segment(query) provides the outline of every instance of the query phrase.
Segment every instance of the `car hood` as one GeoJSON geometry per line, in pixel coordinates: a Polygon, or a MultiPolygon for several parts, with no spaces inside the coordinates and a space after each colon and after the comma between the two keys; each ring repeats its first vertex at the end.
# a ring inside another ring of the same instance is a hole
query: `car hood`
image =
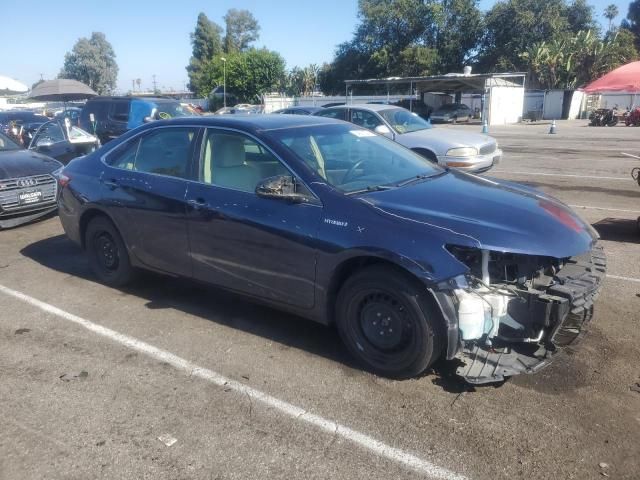
{"type": "Polygon", "coordinates": [[[45,174],[50,173],[63,166],[60,162],[42,154],[29,150],[15,150],[0,152],[0,179],[5,179],[45,174]]]}
{"type": "Polygon", "coordinates": [[[459,172],[449,171],[437,177],[399,188],[361,195],[359,199],[368,204],[379,214],[395,222],[408,222],[430,235],[437,235],[446,244],[474,247],[497,251],[563,258],[574,256],[589,251],[597,239],[597,233],[566,205],[550,196],[530,188],[509,182],[502,182],[459,172]]]}
{"type": "Polygon", "coordinates": [[[417,144],[421,141],[428,141],[430,144],[434,142],[441,145],[446,148],[451,148],[467,146],[473,146],[479,149],[480,147],[489,143],[496,143],[496,140],[490,136],[461,130],[442,128],[433,128],[397,135],[396,141],[402,144],[409,143],[413,145],[417,144]]]}

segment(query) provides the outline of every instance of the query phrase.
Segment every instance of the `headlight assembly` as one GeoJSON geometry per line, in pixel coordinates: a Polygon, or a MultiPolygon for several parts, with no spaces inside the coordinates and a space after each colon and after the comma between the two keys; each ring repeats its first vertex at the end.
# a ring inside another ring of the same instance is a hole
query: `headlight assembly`
{"type": "Polygon", "coordinates": [[[459,148],[454,148],[447,151],[446,156],[455,157],[470,157],[478,155],[478,149],[471,147],[461,147],[459,148]]]}

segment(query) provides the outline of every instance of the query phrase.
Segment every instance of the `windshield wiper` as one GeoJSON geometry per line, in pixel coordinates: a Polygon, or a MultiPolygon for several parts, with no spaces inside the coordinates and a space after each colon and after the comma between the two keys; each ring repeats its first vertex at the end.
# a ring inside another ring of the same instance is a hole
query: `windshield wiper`
{"type": "Polygon", "coordinates": [[[386,185],[369,185],[371,186],[366,186],[365,188],[345,193],[347,194],[345,195],[350,195],[362,193],[374,192],[390,190],[391,189],[396,188],[396,186],[386,185]]]}
{"type": "Polygon", "coordinates": [[[395,185],[398,187],[402,187],[419,181],[427,179],[436,177],[447,173],[447,169],[442,171],[429,174],[420,174],[410,178],[395,185]]]}

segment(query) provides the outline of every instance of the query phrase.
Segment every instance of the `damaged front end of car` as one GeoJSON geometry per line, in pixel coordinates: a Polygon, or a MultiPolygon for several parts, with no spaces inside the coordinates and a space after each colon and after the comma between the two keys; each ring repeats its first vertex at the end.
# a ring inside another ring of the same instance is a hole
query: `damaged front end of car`
{"type": "Polygon", "coordinates": [[[578,339],[593,315],[593,305],[601,289],[606,270],[606,257],[601,247],[594,245],[591,250],[581,255],[563,259],[541,256],[492,251],[482,249],[447,245],[447,251],[468,268],[468,273],[440,283],[434,293],[447,322],[448,336],[447,358],[461,360],[456,373],[472,384],[499,382],[510,376],[522,373],[534,373],[549,363],[554,354],[578,339]]]}

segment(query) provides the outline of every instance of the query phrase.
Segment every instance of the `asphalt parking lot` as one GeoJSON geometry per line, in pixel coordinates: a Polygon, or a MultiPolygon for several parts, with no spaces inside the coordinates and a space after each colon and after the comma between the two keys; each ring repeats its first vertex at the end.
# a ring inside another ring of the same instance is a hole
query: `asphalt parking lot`
{"type": "MultiPolygon", "coordinates": [[[[221,479],[281,478],[286,479],[360,479],[421,478],[464,479],[527,478],[547,479],[640,478],[640,233],[635,222],[640,215],[640,188],[628,174],[640,161],[620,156],[622,151],[638,154],[640,128],[588,128],[585,122],[559,122],[557,135],[547,135],[548,125],[505,126],[491,129],[505,153],[503,162],[487,175],[527,183],[564,200],[599,231],[608,257],[608,277],[588,336],[538,375],[514,378],[501,385],[474,389],[455,379],[448,364],[439,365],[418,380],[394,381],[379,378],[355,368],[335,331],[183,280],[145,274],[137,285],[121,291],[95,283],[82,252],[67,240],[56,217],[0,233],[0,479],[86,479],[90,478],[221,479]]],[[[479,126],[455,126],[476,131],[479,126]]]]}

